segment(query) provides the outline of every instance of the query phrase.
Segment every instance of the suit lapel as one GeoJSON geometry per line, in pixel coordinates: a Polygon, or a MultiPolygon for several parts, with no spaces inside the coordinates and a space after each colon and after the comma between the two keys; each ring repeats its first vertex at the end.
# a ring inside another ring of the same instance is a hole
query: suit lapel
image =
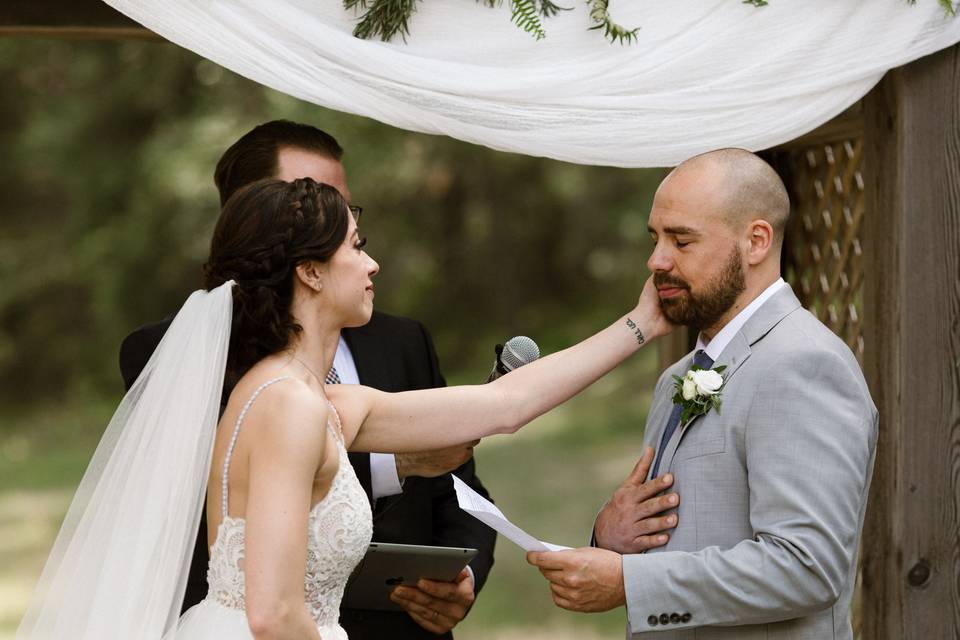
{"type": "MultiPolygon", "coordinates": [[[[715,362],[714,366],[727,366],[724,372],[725,386],[733,377],[751,355],[751,346],[760,340],[781,321],[801,305],[790,287],[785,286],[762,305],[747,321],[744,326],[732,339],[715,362]]],[[[663,472],[671,468],[674,456],[684,436],[702,416],[698,416],[691,419],[686,425],[676,430],[667,445],[659,469],[663,472]]],[[[661,423],[657,434],[662,434],[669,416],[669,412],[660,418],[661,423]]],[[[692,358],[690,354],[684,359],[685,367],[681,370],[685,374],[692,364],[692,358]]],[[[666,404],[672,410],[673,404],[669,399],[674,395],[672,382],[667,390],[669,393],[666,404]]]]}
{"type": "MultiPolygon", "coordinates": [[[[674,393],[674,382],[671,375],[679,375],[687,370],[692,365],[693,351],[668,369],[668,377],[659,393],[653,399],[648,416],[644,447],[649,446],[653,447],[656,457],[666,425],[674,406],[671,399],[674,393]]],[[[661,462],[659,469],[666,470],[665,464],[661,462]]],[[[677,431],[671,439],[676,439],[677,431]]],[[[651,468],[648,474],[653,472],[653,464],[651,468]]]]}

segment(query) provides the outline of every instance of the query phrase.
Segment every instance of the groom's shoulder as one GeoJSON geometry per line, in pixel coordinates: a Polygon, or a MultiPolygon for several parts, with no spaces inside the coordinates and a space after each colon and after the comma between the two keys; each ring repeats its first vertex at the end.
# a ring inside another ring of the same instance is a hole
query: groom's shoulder
{"type": "Polygon", "coordinates": [[[764,362],[769,369],[782,370],[786,367],[805,379],[808,384],[825,384],[856,388],[861,394],[869,396],[863,373],[854,353],[845,341],[807,309],[801,307],[791,313],[754,347],[754,353],[751,358],[757,366],[764,362]]]}
{"type": "Polygon", "coordinates": [[[826,358],[832,359],[837,357],[846,362],[856,364],[855,356],[845,341],[806,308],[800,307],[784,318],[763,340],[761,349],[766,348],[779,352],[793,354],[793,357],[826,358]]]}

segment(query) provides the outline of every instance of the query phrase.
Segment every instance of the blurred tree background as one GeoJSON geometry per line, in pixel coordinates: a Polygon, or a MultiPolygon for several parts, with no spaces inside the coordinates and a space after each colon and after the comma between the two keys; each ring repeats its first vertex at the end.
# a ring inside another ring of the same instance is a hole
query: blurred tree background
{"type": "MultiPolygon", "coordinates": [[[[533,336],[547,353],[567,345],[601,327],[633,304],[646,276],[647,212],[662,171],[587,167],[493,151],[446,138],[405,132],[367,119],[329,111],[262,87],[166,42],[0,38],[0,280],[0,638],[12,635],[72,492],[122,390],[116,359],[120,340],[136,326],[169,315],[197,285],[219,203],[211,178],[216,159],[231,142],[259,122],[282,117],[312,123],[334,134],[346,150],[345,163],[355,203],[364,206],[363,231],[382,270],[377,279],[377,308],[421,320],[433,333],[445,373],[451,382],[478,382],[490,371],[493,345],[519,333],[533,336]]],[[[571,403],[511,439],[493,438],[477,450],[479,473],[507,514],[545,540],[578,547],[586,542],[596,509],[635,463],[656,366],[651,348],[571,403]]],[[[624,612],[579,617],[553,608],[545,583],[510,542],[501,539],[491,579],[457,638],[622,637],[624,612]]]]}

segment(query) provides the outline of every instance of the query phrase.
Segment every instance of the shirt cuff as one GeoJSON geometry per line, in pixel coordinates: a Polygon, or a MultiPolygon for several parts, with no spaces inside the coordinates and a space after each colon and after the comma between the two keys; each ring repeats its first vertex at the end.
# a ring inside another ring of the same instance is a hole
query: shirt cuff
{"type": "Polygon", "coordinates": [[[397,471],[395,458],[394,454],[370,453],[371,490],[374,500],[402,493],[402,486],[397,471]]]}

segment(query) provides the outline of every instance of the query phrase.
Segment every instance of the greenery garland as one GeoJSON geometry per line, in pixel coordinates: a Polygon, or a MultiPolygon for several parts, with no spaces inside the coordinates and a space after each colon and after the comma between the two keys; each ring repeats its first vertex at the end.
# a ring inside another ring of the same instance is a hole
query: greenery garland
{"type": "MultiPolygon", "coordinates": [[[[409,20],[416,8],[417,0],[342,0],[346,10],[360,10],[364,12],[352,35],[364,39],[378,37],[384,41],[389,41],[399,33],[404,40],[409,33],[409,20]]],[[[506,0],[510,3],[512,23],[539,41],[547,36],[543,26],[543,19],[555,16],[561,11],[566,11],[573,8],[560,6],[549,0],[506,0]]],[[[613,21],[609,12],[609,0],[586,0],[592,25],[589,30],[602,30],[605,37],[612,43],[628,44],[637,39],[639,28],[628,29],[613,21]]],[[[958,8],[955,0],[937,0],[948,15],[955,16],[958,8]]],[[[740,0],[745,4],[761,7],[768,5],[768,0],[740,0]]],[[[504,0],[476,0],[489,7],[501,6],[504,0]]],[[[916,0],[906,0],[910,5],[916,4],[916,0]]]]}

